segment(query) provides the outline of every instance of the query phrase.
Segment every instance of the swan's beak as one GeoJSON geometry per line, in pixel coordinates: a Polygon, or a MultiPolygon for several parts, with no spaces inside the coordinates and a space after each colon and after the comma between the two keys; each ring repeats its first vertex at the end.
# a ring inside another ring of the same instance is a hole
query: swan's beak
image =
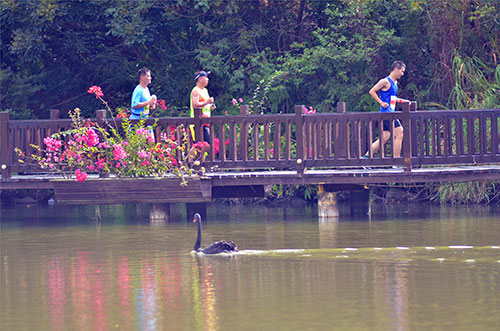
{"type": "Polygon", "coordinates": [[[193,219],[193,223],[196,223],[196,219],[193,219]]]}

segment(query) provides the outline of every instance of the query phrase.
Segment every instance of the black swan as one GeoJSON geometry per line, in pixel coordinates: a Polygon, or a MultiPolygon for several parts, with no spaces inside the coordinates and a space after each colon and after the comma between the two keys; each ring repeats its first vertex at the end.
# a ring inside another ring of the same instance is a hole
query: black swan
{"type": "Polygon", "coordinates": [[[200,250],[202,229],[201,224],[201,217],[197,212],[194,216],[193,222],[198,222],[198,230],[197,239],[194,248],[194,252],[201,252],[205,254],[216,254],[226,252],[237,252],[238,250],[236,244],[232,241],[226,241],[224,240],[215,242],[208,246],[200,250]]]}

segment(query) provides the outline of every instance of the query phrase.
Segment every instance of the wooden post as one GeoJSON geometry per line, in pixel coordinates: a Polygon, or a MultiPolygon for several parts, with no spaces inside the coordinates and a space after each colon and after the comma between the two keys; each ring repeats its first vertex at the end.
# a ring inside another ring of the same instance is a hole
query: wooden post
{"type": "Polygon", "coordinates": [[[203,141],[203,128],[201,120],[202,118],[202,108],[194,108],[194,116],[195,122],[194,126],[195,134],[195,143],[198,142],[203,141]]]}
{"type": "Polygon", "coordinates": [[[9,125],[9,114],[6,112],[0,113],[0,164],[2,176],[2,182],[11,177],[10,168],[10,158],[12,151],[12,147],[10,146],[9,125]]]}
{"type": "MultiPolygon", "coordinates": [[[[248,157],[248,134],[249,126],[246,122],[244,120],[240,129],[240,159],[244,161],[247,161],[248,157]]],[[[240,115],[243,116],[248,116],[249,114],[249,106],[247,105],[241,105],[240,108],[240,115]]]]}
{"type": "Polygon", "coordinates": [[[403,102],[402,109],[402,114],[401,119],[404,132],[404,136],[402,144],[403,159],[404,165],[404,172],[411,172],[411,140],[412,132],[410,122],[410,102],[403,102]]]}
{"type": "Polygon", "coordinates": [[[58,109],[50,109],[50,118],[51,120],[55,120],[60,119],[60,110],[58,109]]]}
{"type": "Polygon", "coordinates": [[[98,120],[102,120],[106,119],[106,110],[104,109],[98,109],[100,110],[96,110],[96,117],[98,120]]]}
{"type": "Polygon", "coordinates": [[[302,175],[306,170],[305,163],[305,143],[304,134],[303,117],[305,106],[303,105],[296,105],[295,110],[296,118],[295,116],[296,132],[296,142],[297,172],[302,175]]]}

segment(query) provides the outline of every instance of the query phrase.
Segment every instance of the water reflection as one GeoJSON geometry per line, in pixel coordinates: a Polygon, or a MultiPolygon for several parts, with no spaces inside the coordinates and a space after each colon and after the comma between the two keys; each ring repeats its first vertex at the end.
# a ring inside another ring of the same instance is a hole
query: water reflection
{"type": "Polygon", "coordinates": [[[101,209],[103,220],[99,229],[91,219],[93,211],[67,209],[66,216],[81,213],[89,217],[79,221],[59,220],[57,225],[43,223],[16,225],[19,220],[2,224],[0,289],[2,330],[119,330],[326,329],[350,330],[357,329],[396,330],[431,329],[437,325],[447,325],[451,329],[494,329],[500,319],[500,249],[486,246],[500,243],[500,223],[495,215],[464,210],[453,217],[439,209],[431,212],[439,216],[419,219],[397,217],[369,221],[341,218],[318,221],[314,209],[252,208],[208,208],[205,240],[212,241],[230,236],[243,249],[275,250],[285,248],[302,248],[296,251],[238,255],[231,257],[202,257],[190,255],[196,232],[191,222],[186,223],[184,214],[176,213],[169,223],[151,225],[120,212],[122,219],[109,218],[111,209],[101,209]],[[471,244],[471,249],[442,247],[452,245],[471,244]],[[397,244],[411,246],[408,250],[396,249],[397,244]],[[435,250],[426,249],[425,245],[435,245],[435,250]],[[347,251],[338,247],[357,247],[347,251]]]}

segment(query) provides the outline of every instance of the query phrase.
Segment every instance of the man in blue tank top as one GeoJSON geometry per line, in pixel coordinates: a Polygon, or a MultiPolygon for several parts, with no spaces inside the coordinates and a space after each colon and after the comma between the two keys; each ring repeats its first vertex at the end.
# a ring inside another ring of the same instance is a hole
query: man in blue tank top
{"type": "MultiPolygon", "coordinates": [[[[404,74],[406,65],[401,61],[395,61],[391,66],[391,71],[388,76],[380,80],[370,89],[369,94],[380,106],[380,112],[394,112],[396,107],[396,103],[401,103],[408,100],[397,98],[398,87],[397,82],[404,74]]],[[[400,157],[403,135],[403,128],[398,118],[394,122],[394,157],[400,157]]],[[[390,137],[392,124],[390,120],[383,120],[382,140],[382,144],[386,143],[390,137]]],[[[377,152],[380,148],[380,138],[371,145],[372,154],[377,152]]],[[[364,158],[368,157],[366,154],[364,158]]]]}
{"type": "Polygon", "coordinates": [[[150,108],[154,109],[156,105],[157,98],[155,94],[151,96],[148,87],[152,79],[151,72],[148,68],[142,67],[138,72],[139,83],[134,90],[132,95],[131,102],[131,112],[130,119],[148,119],[150,112],[150,108]]]}

